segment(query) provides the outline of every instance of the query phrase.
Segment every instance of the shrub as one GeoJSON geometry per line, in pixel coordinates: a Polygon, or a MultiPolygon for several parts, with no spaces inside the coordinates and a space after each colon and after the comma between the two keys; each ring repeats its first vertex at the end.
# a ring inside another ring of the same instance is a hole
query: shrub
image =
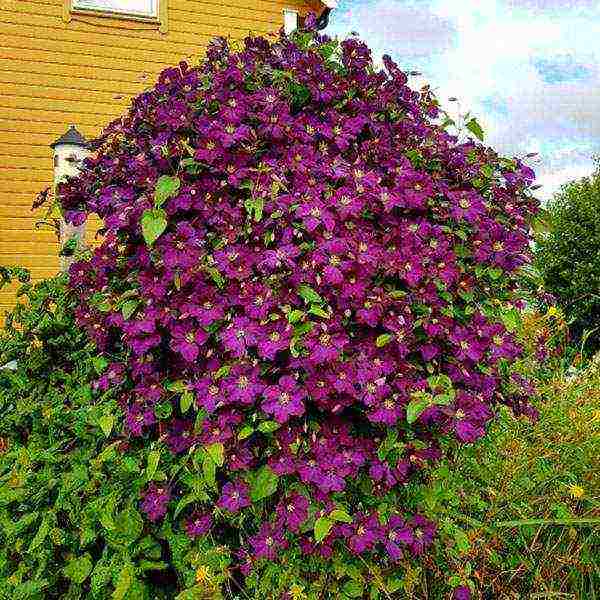
{"type": "Polygon", "coordinates": [[[591,176],[565,185],[547,205],[548,231],[537,236],[535,250],[535,265],[541,274],[546,290],[555,296],[557,302],[567,314],[573,338],[579,343],[584,343],[584,350],[592,353],[600,348],[600,227],[598,219],[600,212],[600,171],[591,176]]]}
{"type": "MultiPolygon", "coordinates": [[[[0,597],[8,599],[31,598],[75,598],[74,589],[69,590],[69,578],[79,589],[89,574],[102,551],[102,545],[94,547],[97,536],[92,515],[108,497],[102,493],[105,478],[100,461],[94,465],[105,437],[98,426],[106,414],[112,414],[116,404],[114,396],[94,400],[91,383],[98,375],[94,367],[93,343],[75,326],[73,318],[73,299],[65,296],[65,276],[33,286],[24,286],[20,292],[21,302],[7,318],[6,328],[0,338],[0,597]]],[[[4,283],[8,283],[13,273],[4,269],[4,283]]],[[[89,597],[98,597],[93,584],[89,597]]]]}
{"type": "MultiPolygon", "coordinates": [[[[0,599],[9,600],[91,599],[96,600],[171,600],[184,587],[178,584],[182,554],[189,550],[190,539],[165,525],[159,527],[144,521],[139,510],[139,493],[152,479],[153,447],[133,446],[118,431],[121,414],[117,405],[117,394],[111,389],[101,392],[92,384],[107,369],[107,362],[97,354],[94,344],[74,323],[74,298],[66,291],[66,277],[62,276],[21,288],[19,306],[8,315],[6,329],[0,334],[0,599]]],[[[13,276],[28,279],[23,271],[1,270],[5,284],[13,276]]],[[[163,459],[162,468],[184,468],[184,464],[173,465],[163,459]]],[[[208,586],[205,598],[218,598],[208,586]]]]}
{"type": "MultiPolygon", "coordinates": [[[[211,44],[199,69],[183,63],[162,73],[155,88],[136,98],[128,114],[108,127],[80,177],[61,187],[62,208],[75,224],[96,212],[105,222],[104,241],[89,260],[77,261],[70,270],[70,286],[79,299],[75,316],[109,364],[94,386],[117,394],[131,446],[147,453],[147,481],[139,507],[149,522],[176,532],[185,551],[173,556],[188,598],[221,579],[260,598],[381,597],[398,589],[398,561],[423,555],[436,535],[436,524],[418,512],[412,486],[456,440],[466,444],[480,438],[502,402],[519,414],[531,414],[528,382],[511,376],[511,364],[522,352],[511,332],[519,269],[528,259],[528,219],[537,209],[529,188],[534,174],[518,160],[504,159],[480,143],[458,137],[440,124],[441,111],[429,90],[411,91],[405,74],[386,56],[383,71],[374,68],[369,49],[355,38],[339,42],[307,31],[273,41],[249,37],[237,52],[220,38],[211,44]]],[[[481,136],[475,120],[467,128],[481,136]]]]}

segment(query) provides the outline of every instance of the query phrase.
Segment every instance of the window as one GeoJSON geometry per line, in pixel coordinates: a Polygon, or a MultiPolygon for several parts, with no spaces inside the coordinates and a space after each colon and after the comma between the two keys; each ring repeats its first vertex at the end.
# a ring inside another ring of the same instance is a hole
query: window
{"type": "Polygon", "coordinates": [[[72,0],[72,8],[75,10],[89,10],[143,17],[158,18],[158,0],[72,0]]]}
{"type": "Polygon", "coordinates": [[[290,9],[283,9],[284,19],[284,30],[287,35],[291,33],[298,28],[298,12],[290,9]]]}

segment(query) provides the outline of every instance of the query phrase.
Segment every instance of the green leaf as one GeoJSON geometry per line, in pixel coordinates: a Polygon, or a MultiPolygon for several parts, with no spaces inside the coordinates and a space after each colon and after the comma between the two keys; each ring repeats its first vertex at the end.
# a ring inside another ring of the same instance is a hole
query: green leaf
{"type": "Polygon", "coordinates": [[[203,478],[207,485],[213,488],[216,488],[216,464],[208,454],[209,453],[205,453],[204,458],[202,465],[203,473],[203,478]]]}
{"type": "Polygon", "coordinates": [[[490,279],[495,280],[494,281],[499,279],[503,274],[503,270],[499,268],[488,268],[487,273],[490,278],[490,279]]]}
{"type": "Polygon", "coordinates": [[[77,249],[79,242],[78,236],[73,236],[68,240],[64,243],[59,252],[59,256],[73,256],[73,255],[77,249]]]}
{"type": "Polygon", "coordinates": [[[330,318],[330,314],[320,307],[321,306],[315,305],[311,305],[311,306],[308,312],[313,315],[318,316],[324,318],[330,318]]]}
{"type": "Polygon", "coordinates": [[[414,423],[423,412],[426,409],[430,406],[430,398],[419,397],[412,400],[407,407],[406,411],[407,413],[407,422],[410,424],[414,423]]]}
{"type": "Polygon", "coordinates": [[[166,200],[176,195],[180,188],[181,182],[179,178],[177,177],[163,175],[158,179],[154,193],[154,200],[155,208],[160,208],[166,200]]]}
{"type": "Polygon", "coordinates": [[[121,308],[121,312],[124,319],[129,319],[133,314],[137,308],[139,304],[139,300],[127,300],[122,304],[121,308]]]}
{"type": "Polygon", "coordinates": [[[258,430],[262,432],[263,433],[270,433],[275,431],[280,428],[281,424],[274,421],[263,421],[265,422],[261,422],[258,426],[258,430]]]}
{"type": "Polygon", "coordinates": [[[92,363],[94,368],[98,374],[101,374],[108,366],[108,362],[105,358],[98,356],[97,356],[92,359],[92,363]]]}
{"type": "Polygon", "coordinates": [[[208,496],[202,492],[203,493],[195,493],[189,494],[181,498],[178,503],[175,510],[174,515],[175,520],[184,508],[190,504],[207,499],[208,499],[208,496]]]}
{"type": "Polygon", "coordinates": [[[211,278],[218,288],[222,288],[225,284],[225,279],[222,275],[216,268],[212,267],[207,267],[206,270],[211,278]]]}
{"type": "Polygon", "coordinates": [[[115,416],[112,414],[105,414],[98,419],[98,424],[106,437],[109,437],[113,428],[115,420],[115,416]]]}
{"type": "Polygon", "coordinates": [[[471,544],[468,537],[463,530],[458,527],[455,527],[454,534],[454,539],[457,545],[457,549],[462,553],[467,553],[471,548],[471,544]]]}
{"type": "Polygon", "coordinates": [[[520,312],[516,308],[512,308],[504,311],[501,315],[502,320],[505,326],[509,331],[513,332],[517,331],[521,328],[522,324],[520,312]]]}
{"type": "Polygon", "coordinates": [[[249,425],[245,425],[239,432],[238,435],[238,439],[241,440],[248,438],[255,431],[253,427],[249,425]]]}
{"type": "Polygon", "coordinates": [[[445,392],[450,392],[450,390],[453,390],[453,385],[451,379],[447,375],[443,374],[437,374],[439,375],[434,375],[427,378],[428,386],[434,391],[441,390],[445,392]]]}
{"type": "Polygon", "coordinates": [[[49,519],[45,518],[42,522],[31,543],[28,550],[30,553],[41,545],[44,541],[48,533],[50,526],[49,519]]]}
{"type": "Polygon", "coordinates": [[[391,576],[387,581],[385,586],[388,593],[393,593],[399,590],[403,587],[403,580],[398,577],[391,576]]]}
{"type": "Polygon", "coordinates": [[[308,285],[300,285],[298,289],[298,293],[306,302],[310,304],[317,303],[321,304],[324,302],[320,295],[308,285]]]}
{"type": "Polygon", "coordinates": [[[121,570],[112,596],[112,600],[124,600],[127,593],[134,583],[135,577],[135,570],[133,564],[127,562],[121,570]]]}
{"type": "Polygon", "coordinates": [[[335,521],[342,522],[350,524],[353,522],[353,518],[344,510],[340,509],[335,509],[329,514],[329,518],[335,521]]]}
{"type": "Polygon", "coordinates": [[[289,312],[287,316],[288,322],[292,324],[297,322],[301,320],[305,315],[304,311],[298,310],[296,309],[289,312]]]}
{"type": "Polygon", "coordinates": [[[132,545],[140,536],[143,530],[144,524],[143,520],[139,512],[135,508],[129,507],[118,513],[114,521],[114,527],[110,529],[107,535],[107,539],[112,546],[125,547],[132,545]]]}
{"type": "Polygon", "coordinates": [[[314,534],[316,542],[320,542],[327,537],[332,528],[334,524],[334,521],[327,517],[320,517],[315,521],[314,530],[314,534]]]}
{"type": "Polygon", "coordinates": [[[376,346],[378,347],[382,347],[386,345],[393,339],[393,335],[391,334],[382,334],[377,337],[376,342],[376,346]]]}
{"type": "Polygon", "coordinates": [[[165,211],[161,209],[149,209],[143,212],[141,221],[142,231],[144,239],[147,245],[150,246],[160,237],[167,227],[167,216],[165,211]]]}
{"type": "Polygon", "coordinates": [[[300,325],[299,325],[294,328],[294,336],[296,337],[300,337],[308,333],[313,329],[314,325],[315,324],[311,322],[307,322],[300,325]]]}
{"type": "Polygon", "coordinates": [[[154,450],[149,452],[147,459],[146,477],[148,481],[152,481],[153,478],[157,470],[160,459],[160,450],[154,450]]]}
{"type": "Polygon", "coordinates": [[[155,405],[154,410],[155,416],[159,419],[166,419],[170,417],[173,411],[173,405],[169,402],[165,401],[159,403],[155,405]]]}
{"type": "Polygon", "coordinates": [[[90,574],[93,566],[91,555],[87,553],[80,557],[73,558],[68,562],[64,569],[65,576],[76,584],[82,584],[90,574]]]}
{"type": "Polygon", "coordinates": [[[380,445],[377,451],[378,458],[382,461],[386,458],[389,453],[394,447],[398,439],[398,431],[395,429],[390,429],[387,434],[385,439],[380,445]]]}
{"type": "Polygon", "coordinates": [[[346,582],[342,588],[342,592],[348,597],[353,598],[361,598],[364,592],[364,588],[363,584],[355,580],[351,580],[346,582]]]}
{"type": "Polygon", "coordinates": [[[110,496],[104,504],[98,516],[100,522],[104,528],[110,531],[115,528],[115,523],[112,515],[114,511],[115,507],[115,500],[114,496],[110,496]]]}
{"type": "Polygon", "coordinates": [[[117,441],[112,443],[103,449],[96,459],[100,465],[107,460],[111,460],[116,454],[116,449],[121,443],[120,439],[117,441]]]}
{"type": "Polygon", "coordinates": [[[214,374],[214,379],[217,380],[223,377],[228,375],[231,369],[231,365],[222,365],[214,374]]]}
{"type": "Polygon", "coordinates": [[[456,393],[451,380],[447,375],[443,374],[431,375],[427,380],[430,388],[434,392],[442,391],[433,397],[432,403],[438,405],[449,405],[455,398],[456,393]]]}
{"type": "Polygon", "coordinates": [[[182,380],[177,380],[175,381],[171,381],[167,383],[166,383],[164,387],[169,391],[182,393],[183,392],[187,389],[187,384],[182,380]]]}
{"type": "Polygon", "coordinates": [[[245,206],[248,213],[251,218],[254,218],[254,222],[258,222],[262,219],[264,207],[264,198],[260,197],[248,199],[245,202],[245,206]]]}
{"type": "Polygon", "coordinates": [[[251,485],[250,496],[253,502],[259,501],[274,494],[278,486],[278,476],[273,472],[269,466],[265,465],[260,468],[251,485]]]}
{"type": "Polygon", "coordinates": [[[224,447],[222,443],[215,443],[204,448],[207,454],[211,459],[218,467],[222,467],[224,463],[224,447]]]}
{"type": "Polygon", "coordinates": [[[192,405],[194,398],[193,394],[188,390],[183,392],[180,398],[180,410],[184,415],[189,410],[192,405]]]}
{"type": "Polygon", "coordinates": [[[433,397],[433,404],[438,405],[446,406],[450,404],[454,401],[455,394],[453,389],[451,393],[437,395],[433,397]]]}
{"type": "Polygon", "coordinates": [[[492,178],[494,174],[494,168],[490,165],[488,164],[481,166],[481,170],[482,174],[488,178],[492,178]]]}
{"type": "Polygon", "coordinates": [[[475,118],[471,118],[466,124],[467,129],[472,133],[482,142],[484,138],[484,132],[481,126],[475,118]]]}

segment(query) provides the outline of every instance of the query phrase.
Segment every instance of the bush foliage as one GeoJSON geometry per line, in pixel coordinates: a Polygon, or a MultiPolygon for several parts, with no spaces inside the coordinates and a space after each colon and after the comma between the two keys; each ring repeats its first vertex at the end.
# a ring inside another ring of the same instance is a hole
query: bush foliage
{"type": "MultiPolygon", "coordinates": [[[[92,589],[97,564],[99,581],[112,582],[114,599],[154,593],[149,573],[167,573],[158,589],[168,589],[171,574],[181,598],[252,593],[257,598],[385,597],[402,587],[397,575],[400,562],[420,557],[434,541],[438,526],[419,509],[415,488],[435,462],[457,444],[479,440],[503,403],[517,414],[534,415],[531,384],[516,371],[523,351],[512,332],[518,327],[518,271],[528,260],[528,220],[538,207],[529,190],[534,173],[519,161],[501,158],[489,148],[451,132],[429,90],[411,91],[405,74],[386,56],[383,71],[374,68],[368,47],[354,38],[340,42],[307,31],[273,41],[249,37],[237,52],[223,40],[213,41],[201,66],[166,69],[154,89],[136,98],[129,113],[107,129],[80,177],[61,187],[65,214],[77,224],[95,212],[105,221],[104,241],[91,256],[72,265],[69,282],[76,320],[100,353],[75,362],[79,381],[89,381],[69,399],[96,428],[74,464],[88,461],[95,474],[82,468],[72,485],[101,492],[80,535],[81,550],[61,573],[69,580],[72,597],[92,589]],[[99,432],[115,440],[98,454],[99,432]],[[115,490],[101,484],[111,471],[115,490]]],[[[69,511],[60,504],[46,518],[35,544],[41,545],[69,511]]],[[[460,585],[455,597],[468,597],[468,587],[460,585]]],[[[60,494],[56,501],[73,503],[77,500],[60,494]]],[[[467,129],[482,135],[472,120],[467,129]]]]}
{"type": "Polygon", "coordinates": [[[584,348],[589,354],[600,349],[600,223],[598,217],[600,213],[600,170],[592,176],[569,183],[560,190],[546,207],[547,213],[548,230],[536,236],[535,265],[541,274],[546,290],[552,294],[568,316],[574,340],[585,343],[584,348]]]}
{"type": "Polygon", "coordinates": [[[116,393],[110,389],[99,394],[92,384],[106,368],[106,361],[100,357],[86,334],[74,325],[74,298],[65,293],[66,276],[21,289],[22,301],[8,319],[0,340],[0,538],[0,597],[4,600],[36,599],[172,599],[182,587],[177,585],[178,554],[189,549],[189,540],[166,527],[161,530],[145,526],[139,507],[139,492],[148,482],[147,459],[153,448],[133,447],[118,433],[120,417],[116,393]]]}

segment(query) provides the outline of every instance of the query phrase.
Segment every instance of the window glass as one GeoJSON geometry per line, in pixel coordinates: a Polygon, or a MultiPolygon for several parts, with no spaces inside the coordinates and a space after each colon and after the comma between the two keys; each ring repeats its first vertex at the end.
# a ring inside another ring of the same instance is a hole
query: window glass
{"type": "Polygon", "coordinates": [[[72,6],[76,9],[88,9],[99,10],[136,15],[149,16],[157,16],[157,6],[158,0],[73,0],[72,6]]]}
{"type": "Polygon", "coordinates": [[[293,10],[288,9],[284,9],[283,14],[284,12],[284,31],[288,34],[292,32],[298,28],[298,12],[293,10]]]}

